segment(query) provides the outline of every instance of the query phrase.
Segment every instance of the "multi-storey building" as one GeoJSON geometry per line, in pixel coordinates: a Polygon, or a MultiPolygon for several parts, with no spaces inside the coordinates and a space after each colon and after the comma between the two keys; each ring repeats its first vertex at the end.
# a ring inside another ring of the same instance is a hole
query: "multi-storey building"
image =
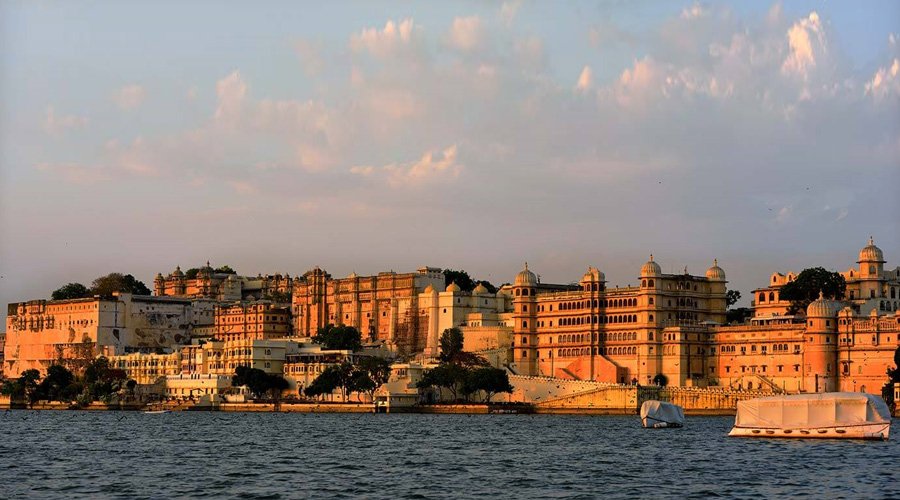
{"type": "Polygon", "coordinates": [[[253,277],[239,276],[233,273],[216,272],[207,261],[206,266],[200,268],[194,277],[187,277],[183,271],[178,267],[165,278],[161,273],[154,278],[154,295],[159,296],[206,298],[222,301],[254,300],[265,299],[277,294],[285,297],[289,296],[293,287],[294,279],[288,274],[278,274],[253,277]]]}
{"type": "Polygon", "coordinates": [[[18,374],[25,370],[34,368],[42,371],[58,360],[65,362],[102,354],[109,356],[134,352],[150,352],[173,347],[189,342],[194,328],[212,323],[213,304],[209,301],[193,301],[186,299],[132,295],[123,293],[108,299],[101,297],[55,301],[39,300],[10,304],[7,322],[4,368],[7,374],[18,374]]]}
{"type": "Polygon", "coordinates": [[[139,385],[155,385],[167,376],[181,373],[182,364],[180,351],[162,354],[152,353],[134,353],[109,356],[110,366],[123,370],[129,379],[134,379],[139,385]]]}
{"type": "Polygon", "coordinates": [[[418,300],[420,294],[429,286],[436,288],[444,286],[444,276],[439,268],[424,267],[413,273],[382,272],[377,275],[364,277],[353,274],[343,279],[335,279],[318,267],[295,279],[292,304],[295,324],[294,335],[301,337],[314,336],[319,328],[329,324],[352,326],[361,331],[364,341],[381,341],[395,350],[408,353],[421,351],[425,346],[425,333],[424,319],[420,318],[418,300]]]}
{"type": "Polygon", "coordinates": [[[218,340],[229,341],[247,339],[265,340],[288,337],[291,333],[292,327],[291,310],[289,306],[280,306],[268,301],[257,301],[248,303],[242,302],[230,305],[216,305],[214,314],[215,336],[218,340]]]}
{"type": "MultiPolygon", "coordinates": [[[[840,273],[846,281],[846,291],[843,301],[849,305],[859,314],[866,315],[873,309],[883,312],[892,312],[900,309],[900,265],[892,270],[885,270],[883,252],[874,243],[874,239],[870,237],[868,244],[859,252],[857,266],[840,273]]],[[[785,274],[776,272],[772,274],[767,286],[753,290],[753,305],[756,318],[767,318],[787,315],[791,302],[780,298],[780,289],[798,277],[793,271],[785,274]]]]}

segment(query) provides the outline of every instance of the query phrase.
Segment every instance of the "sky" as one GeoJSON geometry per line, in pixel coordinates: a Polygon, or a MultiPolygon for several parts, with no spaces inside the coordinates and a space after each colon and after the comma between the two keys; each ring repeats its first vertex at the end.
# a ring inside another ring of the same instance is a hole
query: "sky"
{"type": "Polygon", "coordinates": [[[149,285],[156,274],[203,264],[230,265],[242,274],[301,273],[317,265],[337,276],[411,271],[425,265],[464,270],[497,284],[510,281],[525,262],[547,282],[576,282],[589,265],[605,271],[610,286],[633,284],[651,252],[666,272],[702,273],[716,258],[747,305],[751,289],[766,284],[770,273],[817,266],[846,271],[871,234],[895,268],[900,245],[900,2],[468,2],[215,2],[127,1],[0,1],[0,303],[44,298],[65,282],[89,282],[107,272],[131,273],[149,285]]]}

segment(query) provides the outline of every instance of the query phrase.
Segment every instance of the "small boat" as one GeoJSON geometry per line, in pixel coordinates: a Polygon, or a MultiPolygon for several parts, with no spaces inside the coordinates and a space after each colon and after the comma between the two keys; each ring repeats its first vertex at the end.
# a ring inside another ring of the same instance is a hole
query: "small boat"
{"type": "Polygon", "coordinates": [[[735,437],[765,437],[769,438],[850,439],[888,440],[892,417],[887,405],[881,398],[867,393],[839,392],[827,393],[784,395],[738,401],[734,427],[727,435],[735,437]]]}
{"type": "Polygon", "coordinates": [[[679,406],[671,403],[652,400],[648,400],[643,403],[640,410],[641,421],[644,428],[681,428],[684,424],[684,414],[683,409],[679,406]]]}
{"type": "Polygon", "coordinates": [[[145,414],[164,414],[171,413],[171,410],[148,410],[143,412],[145,414]]]}

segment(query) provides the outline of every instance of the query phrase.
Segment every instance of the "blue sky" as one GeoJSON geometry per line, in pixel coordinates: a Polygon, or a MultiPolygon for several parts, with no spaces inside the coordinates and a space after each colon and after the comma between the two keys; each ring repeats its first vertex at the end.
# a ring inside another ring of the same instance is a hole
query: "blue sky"
{"type": "Polygon", "coordinates": [[[666,270],[702,271],[716,257],[744,296],[773,272],[819,265],[844,270],[871,233],[894,267],[900,248],[898,186],[900,182],[900,5],[896,2],[693,3],[689,2],[331,2],[325,3],[127,2],[3,2],[0,14],[0,302],[43,297],[60,285],[116,270],[150,281],[155,273],[210,261],[230,264],[243,273],[302,272],[318,264],[337,275],[413,269],[421,265],[461,268],[498,283],[510,280],[526,258],[549,281],[575,281],[589,264],[602,268],[613,284],[629,284],[651,251],[666,270]]]}

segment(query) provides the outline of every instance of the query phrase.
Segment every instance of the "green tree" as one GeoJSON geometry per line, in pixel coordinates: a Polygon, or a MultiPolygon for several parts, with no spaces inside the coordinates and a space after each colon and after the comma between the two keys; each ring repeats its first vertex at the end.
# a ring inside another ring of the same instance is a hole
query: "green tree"
{"type": "Polygon", "coordinates": [[[268,293],[264,298],[273,302],[281,304],[287,304],[291,303],[292,299],[292,294],[289,292],[282,292],[276,290],[268,293]]]}
{"type": "Polygon", "coordinates": [[[200,269],[201,268],[190,268],[184,272],[184,275],[185,279],[190,280],[195,279],[199,273],[200,269]]]}
{"type": "Polygon", "coordinates": [[[24,395],[29,405],[33,405],[39,398],[41,394],[38,388],[38,382],[40,379],[40,372],[35,369],[30,369],[22,372],[19,380],[20,380],[23,390],[24,395]]]}
{"type": "Polygon", "coordinates": [[[86,298],[91,296],[91,291],[81,283],[73,282],[74,283],[69,283],[52,292],[51,297],[52,300],[62,300],[86,298]]]}
{"type": "Polygon", "coordinates": [[[752,316],[752,311],[750,308],[740,307],[742,308],[730,309],[726,311],[726,322],[730,324],[733,323],[743,323],[752,316]]]}
{"type": "Polygon", "coordinates": [[[449,389],[453,396],[453,400],[457,400],[462,385],[466,378],[467,373],[467,369],[461,366],[447,363],[443,363],[434,368],[425,371],[422,378],[417,383],[417,388],[424,389],[433,387],[449,389]]]}
{"type": "Polygon", "coordinates": [[[113,396],[121,391],[127,379],[127,375],[125,371],[111,367],[108,358],[101,356],[91,362],[85,370],[83,379],[84,387],[87,397],[91,401],[99,401],[109,402],[113,396]]]}
{"type": "Polygon", "coordinates": [[[214,269],[215,274],[216,273],[233,274],[237,274],[235,270],[233,270],[230,266],[226,265],[224,265],[214,269]]]}
{"type": "Polygon", "coordinates": [[[332,394],[334,390],[340,387],[341,382],[339,373],[339,369],[337,365],[327,367],[309,386],[304,389],[304,394],[309,397],[315,397],[327,394],[332,394]]]}
{"type": "Polygon", "coordinates": [[[788,314],[794,314],[803,313],[811,302],[817,299],[821,291],[826,298],[839,300],[844,297],[846,289],[846,281],[840,273],[829,271],[821,267],[804,269],[794,280],[781,287],[779,295],[782,300],[789,300],[791,304],[788,310],[788,314]]]}
{"type": "Polygon", "coordinates": [[[357,369],[363,373],[371,382],[371,384],[366,383],[366,388],[357,387],[358,392],[367,392],[371,401],[374,397],[374,392],[384,384],[388,382],[391,372],[391,362],[387,359],[375,356],[363,356],[357,359],[356,365],[357,369]]]}
{"type": "Polygon", "coordinates": [[[137,295],[151,295],[151,291],[147,288],[145,284],[135,278],[130,274],[123,275],[122,273],[109,273],[111,274],[99,277],[92,282],[91,293],[106,298],[112,297],[114,292],[125,293],[129,293],[137,295]]]}
{"type": "Polygon", "coordinates": [[[46,399],[52,401],[70,401],[75,398],[80,387],[75,385],[75,378],[71,371],[60,365],[54,364],[49,367],[46,376],[38,386],[38,391],[42,399],[46,399]]]}
{"type": "Polygon", "coordinates": [[[325,349],[332,350],[345,350],[356,351],[361,348],[361,334],[356,328],[349,326],[335,326],[330,324],[319,329],[313,339],[314,342],[322,345],[325,349]]]}
{"type": "Polygon", "coordinates": [[[726,290],[726,306],[729,308],[735,304],[741,299],[741,295],[740,291],[736,290],[726,290]]]}
{"type": "Polygon", "coordinates": [[[494,395],[501,392],[512,393],[513,389],[509,381],[508,373],[502,369],[490,367],[483,367],[472,370],[467,374],[465,382],[466,392],[470,394],[480,391],[485,392],[485,397],[484,402],[489,402],[494,395]]]}
{"type": "Polygon", "coordinates": [[[450,269],[446,269],[442,271],[445,278],[445,287],[454,282],[463,292],[471,292],[479,283],[486,287],[490,293],[496,293],[498,289],[494,285],[487,281],[481,280],[479,281],[473,280],[467,272],[463,270],[458,271],[450,269]]]}
{"type": "Polygon", "coordinates": [[[261,398],[268,394],[277,400],[281,392],[289,387],[288,383],[282,376],[278,375],[269,374],[260,369],[247,367],[242,365],[236,368],[235,373],[232,378],[232,385],[236,387],[239,386],[246,386],[255,399],[261,398]]]}
{"type": "Polygon", "coordinates": [[[663,387],[667,386],[668,382],[668,378],[666,375],[662,374],[657,374],[652,379],[654,384],[658,386],[663,387]]]}
{"type": "Polygon", "coordinates": [[[895,406],[898,402],[894,400],[894,396],[893,385],[896,383],[900,383],[900,346],[898,346],[894,354],[894,368],[888,368],[887,370],[888,382],[882,387],[882,398],[886,401],[893,411],[895,406]]]}
{"type": "Polygon", "coordinates": [[[458,328],[450,328],[444,330],[441,335],[439,341],[441,353],[440,352],[439,358],[441,362],[450,362],[456,358],[463,350],[464,339],[462,331],[458,328]]]}

